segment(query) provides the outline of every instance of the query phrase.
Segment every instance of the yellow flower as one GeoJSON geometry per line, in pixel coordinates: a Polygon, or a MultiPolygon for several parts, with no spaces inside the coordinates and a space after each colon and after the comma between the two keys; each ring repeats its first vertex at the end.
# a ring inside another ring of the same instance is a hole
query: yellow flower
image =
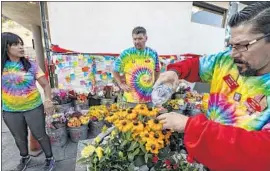
{"type": "Polygon", "coordinates": [[[110,107],[110,110],[114,111],[118,110],[118,108],[116,104],[112,104],[110,107]]]}
{"type": "Polygon", "coordinates": [[[172,133],[170,132],[172,131],[162,130],[162,134],[164,135],[164,139],[166,144],[169,144],[170,140],[170,137],[172,133]]]}
{"type": "Polygon", "coordinates": [[[118,115],[120,120],[125,119],[127,115],[127,111],[125,109],[121,111],[118,113],[118,115]]]}
{"type": "Polygon", "coordinates": [[[96,151],[97,157],[98,155],[98,157],[100,161],[103,156],[103,149],[101,147],[97,147],[95,151],[96,151]]]}
{"type": "Polygon", "coordinates": [[[118,122],[117,123],[116,127],[121,131],[123,132],[127,132],[127,131],[131,130],[132,126],[132,122],[131,124],[128,120],[122,120],[118,122]]]}
{"type": "Polygon", "coordinates": [[[142,142],[147,142],[148,140],[149,138],[150,140],[150,133],[147,131],[143,131],[145,132],[141,132],[140,135],[142,142]]]}
{"type": "Polygon", "coordinates": [[[152,134],[150,136],[154,142],[155,141],[157,143],[162,147],[164,147],[164,138],[165,138],[161,131],[155,131],[157,132],[153,132],[149,133],[152,134]]]}
{"type": "Polygon", "coordinates": [[[86,158],[92,155],[95,150],[95,147],[91,145],[89,145],[85,147],[84,148],[81,152],[81,156],[85,158],[86,158]]]}
{"type": "Polygon", "coordinates": [[[108,128],[105,124],[102,128],[102,133],[105,133],[108,129],[108,128]]]}
{"type": "Polygon", "coordinates": [[[133,132],[132,134],[132,138],[137,141],[139,141],[140,137],[140,133],[138,132],[133,132]]]}
{"type": "Polygon", "coordinates": [[[158,154],[160,147],[159,146],[156,142],[152,141],[147,141],[145,146],[147,151],[149,152],[149,151],[154,154],[158,154]]]}
{"type": "Polygon", "coordinates": [[[110,115],[112,116],[108,116],[104,119],[110,123],[112,123],[117,120],[117,115],[110,115]]]}
{"type": "Polygon", "coordinates": [[[94,140],[95,144],[99,144],[101,140],[100,137],[96,137],[94,140]]]}
{"type": "Polygon", "coordinates": [[[128,110],[126,118],[130,120],[133,120],[137,118],[137,113],[135,112],[136,111],[128,110]]]}
{"type": "Polygon", "coordinates": [[[89,120],[89,117],[87,116],[80,116],[79,118],[80,122],[84,125],[88,124],[89,120]]]}
{"type": "Polygon", "coordinates": [[[116,130],[113,130],[111,133],[111,134],[114,138],[117,133],[116,130]]]}
{"type": "Polygon", "coordinates": [[[144,130],[144,125],[139,121],[133,121],[133,126],[132,131],[135,132],[140,132],[144,130]]]}
{"type": "Polygon", "coordinates": [[[144,131],[149,132],[151,131],[151,128],[146,124],[144,124],[144,131]]]}
{"type": "Polygon", "coordinates": [[[148,116],[148,112],[149,112],[147,107],[142,106],[138,109],[137,108],[137,112],[141,115],[146,116],[148,116]]]}
{"type": "Polygon", "coordinates": [[[158,109],[148,108],[148,111],[147,116],[156,116],[158,113],[158,109]]]}
{"type": "Polygon", "coordinates": [[[61,116],[58,114],[54,114],[53,113],[52,118],[57,118],[61,116]]]}
{"type": "Polygon", "coordinates": [[[142,107],[147,108],[147,105],[143,103],[144,104],[137,104],[135,107],[135,109],[138,109],[142,107]]]}
{"type": "Polygon", "coordinates": [[[159,120],[155,119],[153,120],[149,120],[147,123],[147,124],[151,129],[155,131],[159,131],[162,130],[162,126],[163,127],[161,123],[160,124],[159,120]]]}

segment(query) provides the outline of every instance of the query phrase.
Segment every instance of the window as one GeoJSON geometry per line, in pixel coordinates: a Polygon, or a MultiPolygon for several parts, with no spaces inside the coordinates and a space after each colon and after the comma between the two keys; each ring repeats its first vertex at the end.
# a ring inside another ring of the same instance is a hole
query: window
{"type": "Polygon", "coordinates": [[[210,4],[203,2],[193,2],[192,13],[191,21],[197,23],[209,25],[217,27],[224,28],[225,24],[226,17],[227,11],[226,9],[210,4]]]}

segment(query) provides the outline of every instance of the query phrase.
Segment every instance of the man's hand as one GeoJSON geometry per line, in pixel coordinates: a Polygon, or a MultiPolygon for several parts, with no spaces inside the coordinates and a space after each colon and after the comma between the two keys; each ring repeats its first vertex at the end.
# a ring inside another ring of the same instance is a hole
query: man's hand
{"type": "Polygon", "coordinates": [[[171,113],[166,113],[159,116],[157,118],[162,124],[163,122],[163,129],[170,129],[174,131],[181,132],[179,133],[184,132],[185,127],[188,119],[188,117],[181,114],[180,114],[173,112],[169,112],[171,113]]]}
{"type": "Polygon", "coordinates": [[[176,90],[178,86],[179,82],[178,76],[176,72],[172,71],[167,71],[165,72],[160,74],[159,78],[157,79],[156,83],[155,83],[153,88],[155,88],[160,85],[165,83],[169,83],[173,85],[173,89],[176,90]]]}
{"type": "Polygon", "coordinates": [[[128,85],[124,83],[120,83],[119,86],[121,89],[127,92],[131,90],[131,89],[128,85]]]}
{"type": "Polygon", "coordinates": [[[144,75],[146,76],[143,76],[142,80],[147,83],[151,83],[152,81],[152,77],[148,75],[144,75]]]}

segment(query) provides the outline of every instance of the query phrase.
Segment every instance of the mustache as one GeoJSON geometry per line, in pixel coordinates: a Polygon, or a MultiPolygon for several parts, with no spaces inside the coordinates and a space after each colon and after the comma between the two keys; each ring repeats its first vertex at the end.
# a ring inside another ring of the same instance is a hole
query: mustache
{"type": "Polygon", "coordinates": [[[248,64],[248,62],[238,59],[234,59],[234,63],[243,64],[248,64]]]}

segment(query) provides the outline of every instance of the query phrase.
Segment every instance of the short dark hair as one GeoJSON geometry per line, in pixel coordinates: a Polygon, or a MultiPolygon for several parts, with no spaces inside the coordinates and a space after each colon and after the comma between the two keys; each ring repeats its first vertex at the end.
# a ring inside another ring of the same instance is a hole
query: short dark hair
{"type": "MultiPolygon", "coordinates": [[[[256,2],[246,7],[242,10],[231,17],[228,23],[231,28],[236,27],[242,24],[251,24],[253,25],[252,32],[255,33],[262,33],[265,35],[269,33],[270,33],[270,2],[268,1],[264,1],[262,2],[256,2]]],[[[270,42],[270,37],[269,35],[266,39],[267,42],[270,42]]]]}
{"type": "Polygon", "coordinates": [[[140,26],[138,26],[134,28],[132,32],[132,36],[134,34],[141,34],[146,35],[146,33],[147,33],[145,28],[140,26]]]}

